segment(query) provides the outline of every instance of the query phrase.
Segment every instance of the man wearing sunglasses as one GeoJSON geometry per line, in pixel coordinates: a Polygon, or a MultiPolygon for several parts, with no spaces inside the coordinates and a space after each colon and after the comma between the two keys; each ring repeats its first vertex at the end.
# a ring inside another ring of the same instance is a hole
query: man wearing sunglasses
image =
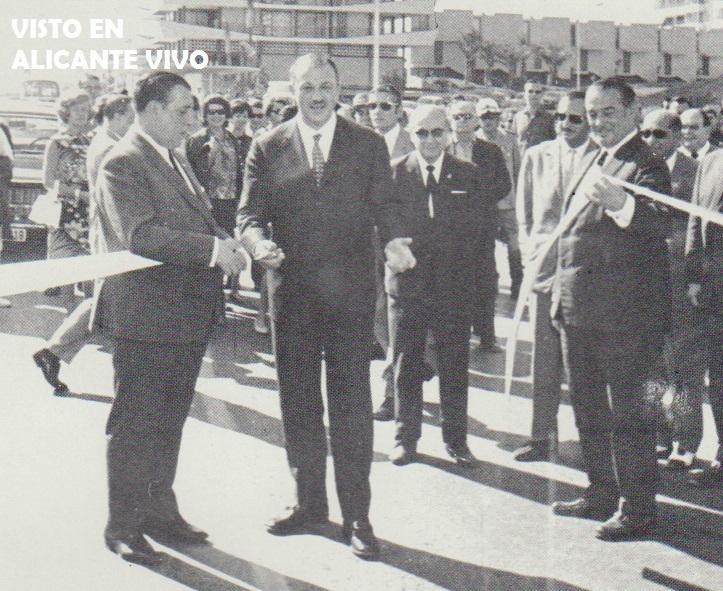
{"type": "MultiPolygon", "coordinates": [[[[667,241],[671,271],[672,305],[671,330],[665,343],[664,362],[658,370],[653,383],[658,386],[661,394],[657,452],[659,464],[672,469],[690,468],[695,458],[695,453],[702,439],[702,399],[704,392],[704,372],[705,368],[701,320],[688,297],[688,285],[685,270],[684,251],[689,216],[682,212],[672,211],[673,230],[667,241]],[[672,400],[668,402],[669,397],[663,397],[661,392],[672,392],[672,400]]],[[[687,202],[691,200],[698,162],[678,149],[681,139],[681,118],[671,111],[659,109],[647,114],[641,126],[641,135],[655,155],[665,160],[671,173],[672,196],[687,202]]]]}
{"type": "Polygon", "coordinates": [[[368,103],[368,93],[364,92],[356,93],[352,100],[353,119],[360,125],[371,128],[372,124],[369,114],[368,103]]]}
{"type": "MultiPolygon", "coordinates": [[[[409,133],[401,127],[399,120],[402,110],[400,93],[393,86],[383,85],[375,89],[369,94],[366,106],[373,129],[383,137],[392,160],[411,152],[414,148],[409,133]]],[[[384,255],[380,243],[376,238],[376,277],[377,295],[374,330],[375,340],[389,358],[390,342],[394,340],[392,334],[396,328],[396,310],[389,311],[384,284],[384,255]]],[[[394,399],[393,366],[390,359],[382,374],[386,384],[384,399],[374,413],[374,418],[379,421],[391,421],[394,417],[394,399]]]]}
{"type": "Polygon", "coordinates": [[[557,264],[552,284],[551,315],[560,331],[563,352],[570,375],[570,394],[590,485],[575,501],[553,503],[553,511],[559,515],[608,520],[596,529],[597,537],[604,540],[624,540],[648,535],[655,528],[657,468],[655,456],[655,423],[645,404],[645,384],[650,369],[659,357],[670,319],[670,276],[666,240],[671,226],[668,210],[655,202],[627,192],[605,177],[609,176],[670,195],[670,174],[664,161],[653,154],[641,138],[636,125],[639,118],[639,105],[633,88],[617,77],[596,81],[586,90],[585,105],[592,138],[601,148],[582,157],[577,173],[566,189],[562,211],[580,211],[557,242],[557,264]]]}
{"type": "Polygon", "coordinates": [[[529,80],[524,84],[524,92],[525,108],[514,115],[512,131],[517,137],[520,153],[524,154],[525,150],[544,141],[555,139],[554,116],[542,107],[543,86],[536,82],[529,80]]]}
{"type": "Polygon", "coordinates": [[[439,375],[443,441],[449,458],[463,467],[473,467],[476,462],[467,445],[467,418],[469,330],[474,302],[472,284],[479,257],[480,242],[489,242],[492,229],[490,212],[483,196],[483,178],[478,167],[445,153],[451,135],[445,107],[421,104],[411,115],[409,126],[416,150],[393,163],[394,188],[402,203],[403,225],[412,239],[411,247],[418,265],[398,274],[388,270],[386,285],[389,297],[397,302],[401,312],[395,346],[395,376],[397,409],[396,444],[389,457],[396,466],[416,461],[417,442],[421,435],[425,346],[428,329],[435,338],[439,375]]]}
{"type": "MultiPolygon", "coordinates": [[[[517,211],[522,249],[526,260],[534,258],[538,249],[549,240],[549,236],[559,222],[567,187],[584,157],[598,147],[588,140],[589,127],[585,118],[584,92],[572,91],[559,100],[555,116],[556,139],[544,142],[527,150],[523,158],[517,188],[517,211]]],[[[553,327],[550,316],[552,279],[554,275],[556,250],[548,255],[539,271],[534,288],[534,342],[532,366],[533,370],[533,414],[530,440],[514,452],[516,461],[552,461],[557,456],[557,417],[561,393],[562,355],[559,332],[553,327]]]]}

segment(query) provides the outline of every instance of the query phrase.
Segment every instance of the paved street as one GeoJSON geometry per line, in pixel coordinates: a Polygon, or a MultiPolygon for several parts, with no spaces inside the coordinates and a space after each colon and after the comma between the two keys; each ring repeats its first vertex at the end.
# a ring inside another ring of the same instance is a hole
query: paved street
{"type": "MultiPolygon", "coordinates": [[[[185,589],[224,591],[419,590],[446,589],[456,591],[723,590],[723,499],[720,492],[688,489],[682,475],[663,475],[659,497],[661,524],[659,534],[649,540],[614,544],[594,539],[594,522],[552,516],[549,505],[558,498],[572,498],[584,485],[571,409],[566,402],[560,412],[561,463],[515,463],[510,452],[523,442],[530,425],[530,326],[523,326],[513,397],[506,399],[502,392],[503,355],[471,354],[470,446],[481,462],[476,470],[459,469],[445,458],[438,421],[437,379],[425,384],[425,422],[421,444],[422,462],[399,468],[386,461],[393,441],[393,423],[376,423],[371,519],[382,544],[381,561],[368,563],[356,559],[338,539],[340,519],[329,461],[329,488],[333,527],[317,534],[282,538],[267,535],[262,524],[289,502],[291,491],[282,437],[270,340],[253,332],[253,298],[244,306],[232,306],[207,354],[183,443],[176,489],[186,519],[210,532],[211,546],[160,548],[169,556],[160,568],[153,570],[123,562],[104,548],[102,537],[106,516],[105,445],[104,426],[112,395],[111,357],[102,343],[88,344],[61,375],[73,392],[68,398],[55,398],[30,357],[63,318],[54,299],[36,293],[13,297],[13,309],[0,310],[0,443],[2,450],[0,501],[4,535],[0,547],[0,589],[11,591],[158,591],[185,589]]],[[[501,338],[509,331],[510,301],[505,295],[500,298],[497,325],[501,338]]],[[[715,446],[710,409],[706,406],[706,436],[701,457],[712,458],[715,446]]],[[[374,404],[382,400],[381,361],[372,364],[374,404]]]]}

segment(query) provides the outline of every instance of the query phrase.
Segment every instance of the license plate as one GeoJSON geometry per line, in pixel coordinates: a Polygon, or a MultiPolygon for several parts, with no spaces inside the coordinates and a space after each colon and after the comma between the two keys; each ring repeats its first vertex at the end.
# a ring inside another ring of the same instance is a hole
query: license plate
{"type": "Polygon", "coordinates": [[[27,239],[27,230],[23,228],[11,228],[11,236],[13,241],[18,242],[25,242],[27,239]]]}

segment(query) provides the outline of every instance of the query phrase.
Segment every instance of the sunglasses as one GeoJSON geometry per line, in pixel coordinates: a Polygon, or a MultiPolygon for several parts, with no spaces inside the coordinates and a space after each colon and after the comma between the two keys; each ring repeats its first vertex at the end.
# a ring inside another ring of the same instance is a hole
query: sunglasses
{"type": "Polygon", "coordinates": [[[393,104],[388,102],[370,102],[367,106],[370,111],[379,108],[384,111],[390,111],[397,106],[393,104]]]}
{"type": "Polygon", "coordinates": [[[645,129],[640,132],[642,137],[646,139],[650,138],[652,136],[657,139],[663,139],[669,136],[667,131],[659,129],[645,129]]]}
{"type": "Polygon", "coordinates": [[[225,110],[223,109],[208,109],[207,114],[210,115],[216,115],[220,114],[225,115],[225,110]]]}
{"type": "Polygon", "coordinates": [[[417,137],[422,140],[426,139],[430,136],[435,139],[439,139],[443,137],[447,132],[447,130],[442,128],[435,128],[430,130],[426,129],[419,129],[415,131],[417,137]]]}
{"type": "Polygon", "coordinates": [[[579,115],[562,113],[557,112],[555,115],[556,120],[561,122],[567,120],[574,124],[579,124],[583,123],[583,117],[579,115]]]}
{"type": "Polygon", "coordinates": [[[364,114],[368,113],[369,109],[368,105],[358,105],[354,107],[353,108],[353,113],[358,114],[364,114]]]}
{"type": "Polygon", "coordinates": [[[458,113],[453,115],[452,114],[452,119],[456,121],[467,121],[473,118],[474,116],[473,114],[469,113],[458,113]]]}
{"type": "Polygon", "coordinates": [[[248,116],[251,118],[256,119],[260,119],[264,118],[264,114],[260,113],[252,113],[248,116]]]}
{"type": "Polygon", "coordinates": [[[528,89],[528,90],[524,91],[528,94],[542,94],[543,91],[541,90],[528,89]]]}
{"type": "Polygon", "coordinates": [[[489,120],[498,119],[500,118],[500,114],[496,113],[485,113],[481,115],[480,114],[480,119],[485,120],[489,120]]]}

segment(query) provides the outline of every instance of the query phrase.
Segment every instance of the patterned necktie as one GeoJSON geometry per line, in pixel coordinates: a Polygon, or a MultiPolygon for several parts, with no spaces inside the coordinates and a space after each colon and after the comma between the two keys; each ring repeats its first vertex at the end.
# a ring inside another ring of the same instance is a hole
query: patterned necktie
{"type": "Polygon", "coordinates": [[[427,180],[426,187],[429,195],[428,202],[428,210],[430,218],[434,218],[434,197],[437,193],[438,189],[438,184],[435,178],[434,173],[434,165],[427,165],[426,169],[428,174],[427,175],[427,180]]]}
{"type": "Polygon", "coordinates": [[[324,170],[325,161],[324,156],[319,143],[322,134],[313,134],[314,144],[312,150],[312,169],[316,182],[317,186],[320,186],[324,170]]]}

